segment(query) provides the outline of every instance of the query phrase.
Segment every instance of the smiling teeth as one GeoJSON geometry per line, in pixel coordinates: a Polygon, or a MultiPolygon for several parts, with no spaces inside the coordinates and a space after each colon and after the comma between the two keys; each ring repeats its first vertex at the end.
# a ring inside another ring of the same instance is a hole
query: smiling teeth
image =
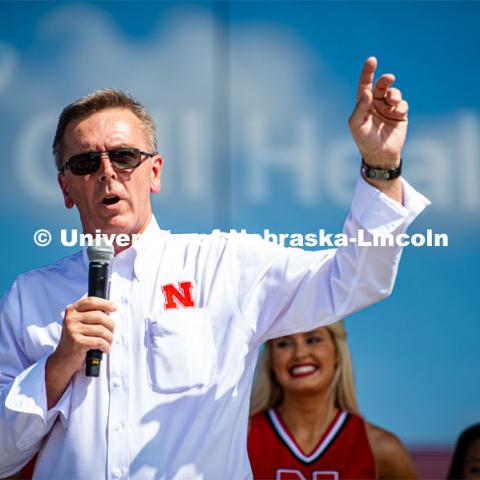
{"type": "Polygon", "coordinates": [[[316,367],[312,366],[299,366],[301,367],[296,367],[291,370],[291,371],[293,375],[297,375],[301,374],[310,373],[316,370],[316,367]]]}

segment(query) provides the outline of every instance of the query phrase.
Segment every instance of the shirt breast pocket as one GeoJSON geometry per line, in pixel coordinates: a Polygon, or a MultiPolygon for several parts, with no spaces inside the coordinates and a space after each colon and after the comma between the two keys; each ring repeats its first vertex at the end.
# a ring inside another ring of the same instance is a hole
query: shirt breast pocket
{"type": "Polygon", "coordinates": [[[147,318],[146,323],[146,334],[149,382],[152,389],[160,393],[180,393],[195,388],[201,388],[209,385],[212,381],[216,368],[216,350],[211,325],[205,308],[193,308],[191,309],[174,309],[168,310],[155,317],[147,318]]]}

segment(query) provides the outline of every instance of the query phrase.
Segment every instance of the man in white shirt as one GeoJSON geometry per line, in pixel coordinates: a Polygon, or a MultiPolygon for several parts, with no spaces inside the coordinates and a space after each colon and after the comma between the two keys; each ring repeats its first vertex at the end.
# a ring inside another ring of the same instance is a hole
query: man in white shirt
{"type": "MultiPolygon", "coordinates": [[[[251,384],[259,345],[268,339],[325,325],[390,295],[402,250],[397,247],[359,247],[353,244],[336,250],[313,252],[282,248],[253,237],[238,235],[173,235],[160,230],[151,212],[150,193],[159,193],[163,158],[156,152],[155,127],[145,109],[120,92],[104,89],[67,106],[60,118],[53,146],[66,207],[78,209],[84,232],[142,234],[139,240],[128,248],[116,246],[111,268],[110,300],[86,297],[88,264],[84,251],[18,277],[0,304],[0,477],[17,471],[39,451],[34,474],[36,478],[241,479],[251,476],[246,450],[247,417],[251,384]],[[98,379],[84,376],[85,355],[90,348],[106,352],[98,379]]],[[[364,64],[358,88],[358,101],[349,124],[364,161],[363,176],[358,181],[344,231],[351,238],[362,228],[367,239],[378,233],[402,233],[428,202],[400,177],[400,156],[406,135],[408,106],[397,89],[391,87],[393,75],[382,75],[373,86],[376,61],[372,56],[364,64]]]]}

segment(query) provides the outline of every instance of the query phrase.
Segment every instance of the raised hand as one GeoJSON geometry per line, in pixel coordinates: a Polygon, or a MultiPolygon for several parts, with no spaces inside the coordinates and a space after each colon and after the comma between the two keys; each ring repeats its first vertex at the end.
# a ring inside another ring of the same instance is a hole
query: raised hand
{"type": "Polygon", "coordinates": [[[408,103],[403,99],[400,90],[391,87],[396,77],[392,74],[384,74],[378,78],[372,90],[374,75],[377,65],[376,57],[369,57],[365,61],[359,81],[357,93],[357,104],[349,120],[349,125],[354,139],[366,163],[372,166],[389,169],[399,167],[401,152],[405,142],[408,123],[408,103]]]}

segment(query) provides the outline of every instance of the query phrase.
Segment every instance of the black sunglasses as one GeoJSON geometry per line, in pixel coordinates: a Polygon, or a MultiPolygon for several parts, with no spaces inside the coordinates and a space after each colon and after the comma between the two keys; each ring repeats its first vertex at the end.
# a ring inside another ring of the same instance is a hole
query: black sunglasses
{"type": "Polygon", "coordinates": [[[142,156],[147,157],[153,157],[157,152],[151,153],[144,152],[136,148],[119,148],[114,150],[104,151],[88,152],[75,155],[69,158],[60,172],[62,173],[68,169],[75,175],[83,175],[92,174],[98,171],[101,163],[101,157],[105,152],[108,156],[112,165],[115,170],[124,170],[136,168],[142,163],[142,156]]]}

